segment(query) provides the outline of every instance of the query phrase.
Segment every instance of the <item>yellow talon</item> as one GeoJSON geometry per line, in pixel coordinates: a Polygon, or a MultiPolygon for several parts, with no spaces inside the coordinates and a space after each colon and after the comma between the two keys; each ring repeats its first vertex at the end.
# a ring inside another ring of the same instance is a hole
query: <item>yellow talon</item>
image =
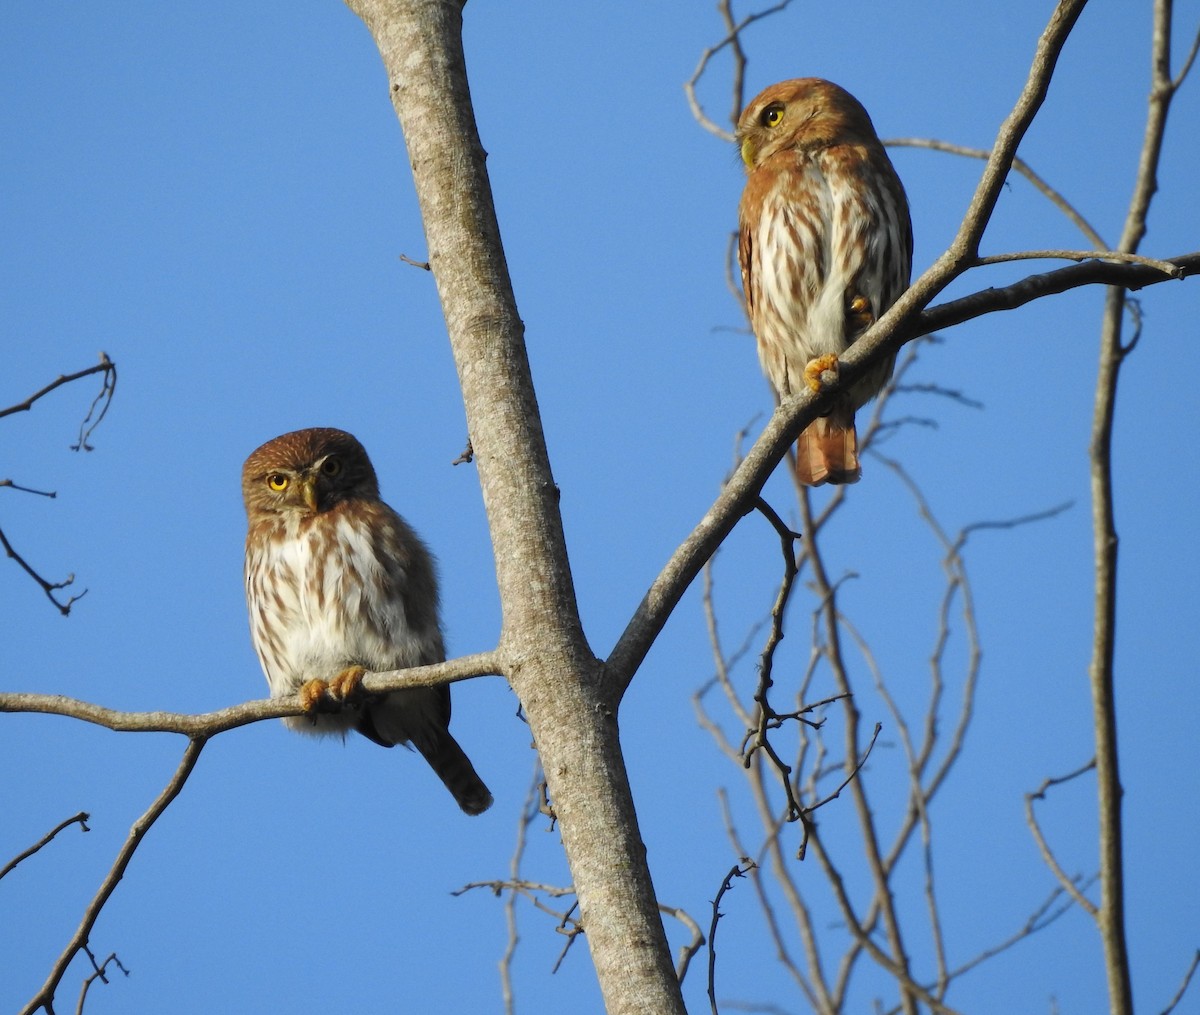
{"type": "Polygon", "coordinates": [[[869,299],[860,294],[856,294],[846,302],[846,314],[847,336],[851,340],[866,331],[875,321],[875,314],[869,299]]]}
{"type": "Polygon", "coordinates": [[[301,706],[305,712],[314,712],[318,710],[321,701],[328,689],[328,684],[322,679],[312,679],[303,684],[298,691],[301,706]]]}
{"type": "Polygon", "coordinates": [[[341,702],[349,701],[360,692],[360,686],[364,675],[367,671],[362,666],[356,665],[347,668],[337,675],[328,685],[328,692],[331,697],[341,702]]]}
{"type": "Polygon", "coordinates": [[[804,370],[804,376],[805,382],[811,390],[818,393],[825,388],[837,383],[839,367],[838,358],[835,354],[826,354],[809,361],[804,370]]]}

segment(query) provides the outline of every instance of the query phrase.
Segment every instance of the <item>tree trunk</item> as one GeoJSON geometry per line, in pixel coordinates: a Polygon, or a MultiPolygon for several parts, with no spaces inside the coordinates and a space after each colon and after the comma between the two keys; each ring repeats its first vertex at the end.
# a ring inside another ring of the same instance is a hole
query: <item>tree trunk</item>
{"type": "Polygon", "coordinates": [[[392,100],[404,131],[426,233],[429,260],[442,303],[465,402],[468,424],[490,527],[503,614],[499,657],[531,726],[562,835],[589,946],[608,1013],[683,1013],[684,1009],[647,866],[618,737],[616,704],[582,632],[552,477],[519,319],[505,262],[481,145],[471,106],[461,41],[462,5],[454,0],[347,0],[374,36],[386,67],[392,100]]]}

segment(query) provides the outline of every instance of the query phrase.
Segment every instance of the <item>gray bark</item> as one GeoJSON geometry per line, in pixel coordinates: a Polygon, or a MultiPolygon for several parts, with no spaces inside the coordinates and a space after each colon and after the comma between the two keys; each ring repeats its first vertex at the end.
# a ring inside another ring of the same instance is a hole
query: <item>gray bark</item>
{"type": "Polygon", "coordinates": [[[461,4],[450,0],[347,0],[374,36],[386,68],[391,97],[403,129],[424,222],[430,264],[444,311],[465,402],[468,424],[491,533],[504,620],[497,659],[523,705],[541,758],[580,905],[583,925],[608,1013],[682,1013],[684,1009],[649,874],[618,737],[616,701],[582,632],[553,480],[518,315],[505,260],[469,94],[461,38],[461,4]]]}

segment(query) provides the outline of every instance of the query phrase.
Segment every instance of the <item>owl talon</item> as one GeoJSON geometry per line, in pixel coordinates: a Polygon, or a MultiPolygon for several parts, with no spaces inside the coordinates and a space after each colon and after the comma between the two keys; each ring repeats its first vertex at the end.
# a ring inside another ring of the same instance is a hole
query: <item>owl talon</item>
{"type": "Polygon", "coordinates": [[[361,685],[364,674],[367,672],[364,667],[356,665],[347,668],[337,675],[328,685],[328,695],[333,699],[339,702],[346,703],[353,701],[362,695],[361,685]]]}
{"type": "Polygon", "coordinates": [[[876,318],[870,301],[862,295],[855,295],[847,303],[847,335],[856,337],[864,332],[875,323],[876,318]]]}
{"type": "Polygon", "coordinates": [[[303,684],[298,691],[301,706],[305,712],[311,713],[329,710],[322,707],[322,702],[326,695],[329,685],[322,679],[312,679],[303,684]]]}
{"type": "Polygon", "coordinates": [[[827,388],[836,384],[839,376],[839,366],[838,357],[833,354],[826,354],[809,361],[804,370],[804,380],[808,387],[813,391],[818,393],[827,388]]]}

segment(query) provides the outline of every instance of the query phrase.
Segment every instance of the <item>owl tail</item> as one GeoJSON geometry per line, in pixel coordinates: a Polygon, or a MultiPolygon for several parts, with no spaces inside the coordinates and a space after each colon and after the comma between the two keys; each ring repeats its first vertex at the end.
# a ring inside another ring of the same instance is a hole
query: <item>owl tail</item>
{"type": "Polygon", "coordinates": [[[418,688],[394,692],[363,710],[357,731],[383,747],[409,742],[425,759],[453,796],[462,810],[471,815],[480,814],[491,806],[493,797],[460,746],[448,730],[450,714],[449,686],[444,685],[434,688],[418,688]]]}
{"type": "Polygon", "coordinates": [[[493,796],[478,775],[468,757],[448,730],[440,729],[426,736],[414,738],[413,744],[429,764],[453,796],[462,810],[469,815],[477,815],[487,810],[493,802],[493,796]]]}
{"type": "Polygon", "coordinates": [[[804,485],[816,486],[828,483],[836,485],[854,483],[861,477],[853,409],[848,405],[834,406],[828,416],[817,418],[801,433],[796,446],[796,477],[804,485]]]}

